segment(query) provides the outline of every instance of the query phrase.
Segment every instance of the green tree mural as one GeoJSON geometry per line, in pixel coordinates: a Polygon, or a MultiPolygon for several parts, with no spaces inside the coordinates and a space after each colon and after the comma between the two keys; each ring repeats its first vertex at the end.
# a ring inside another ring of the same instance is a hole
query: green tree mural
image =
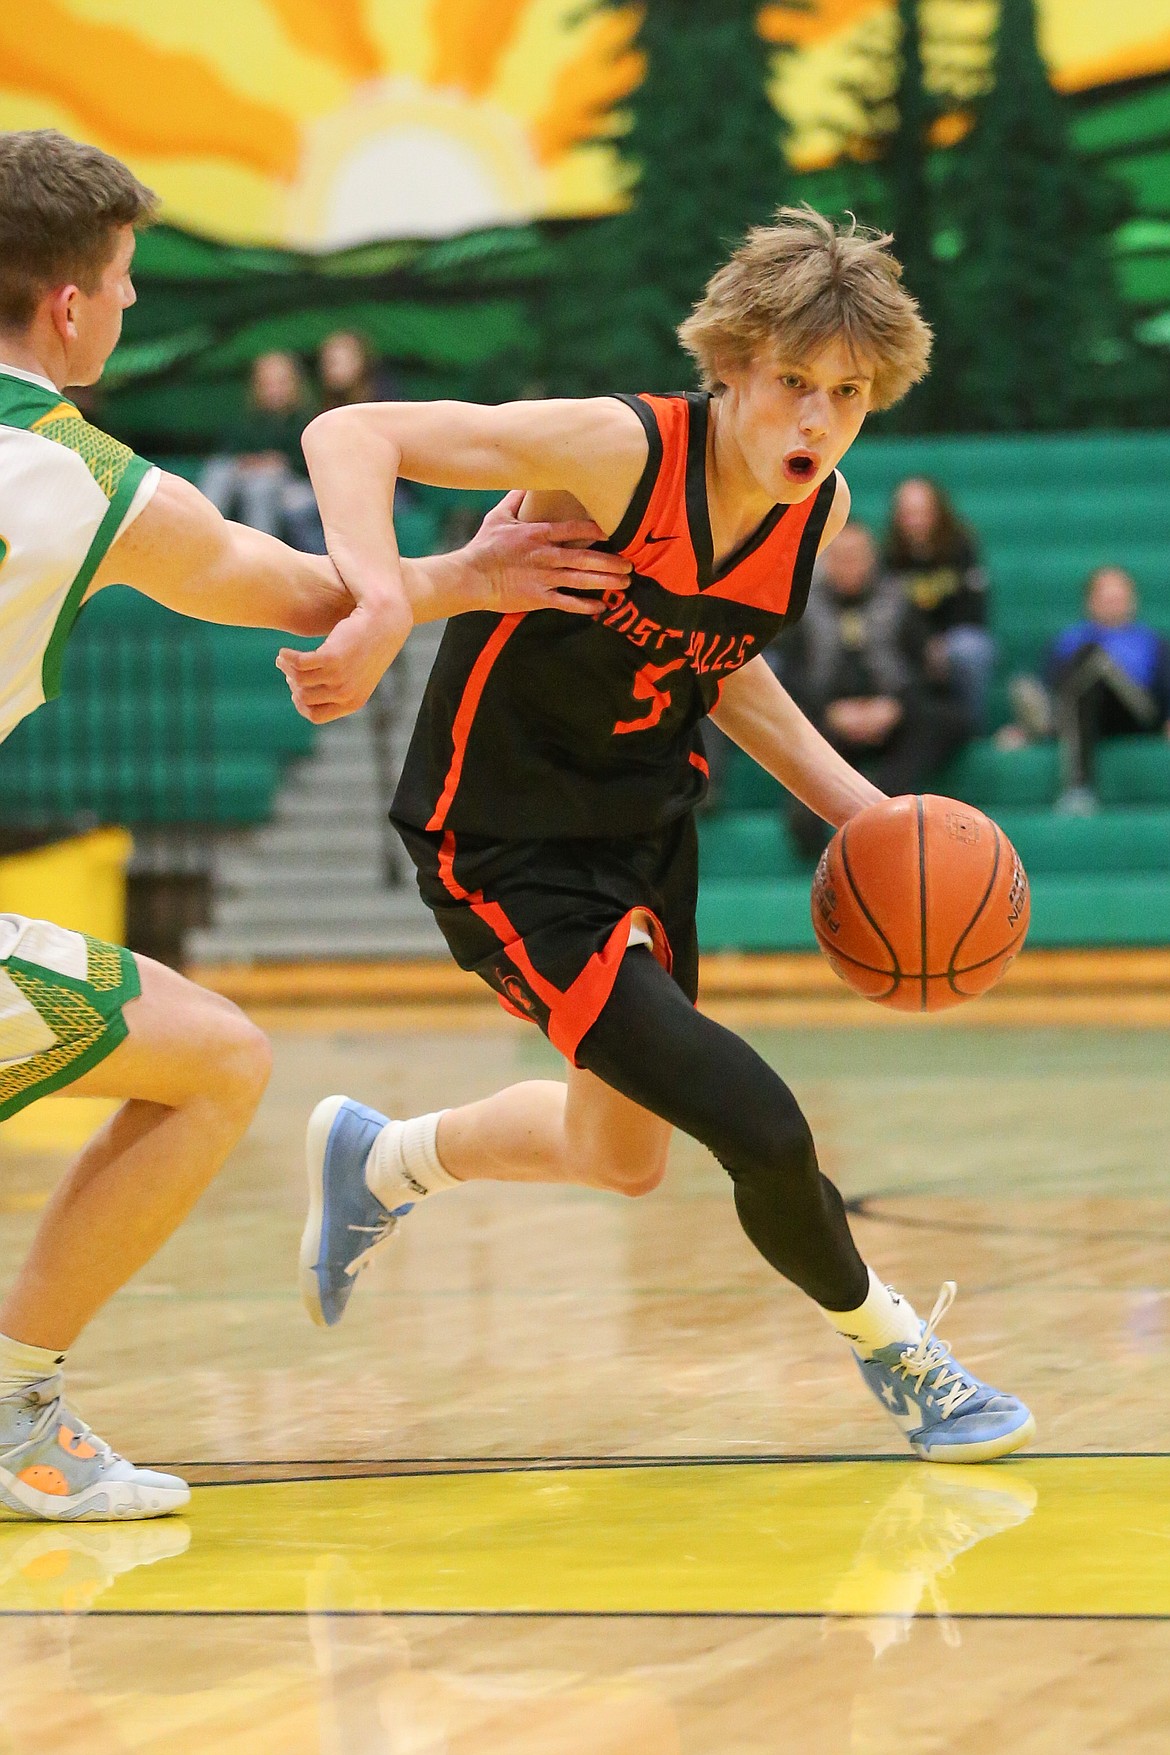
{"type": "Polygon", "coordinates": [[[964,84],[959,68],[947,65],[948,40],[935,19],[928,39],[919,0],[896,0],[892,17],[874,16],[860,35],[853,62],[840,88],[847,105],[838,129],[839,159],[831,170],[800,179],[801,194],[829,213],[854,212],[863,223],[891,231],[907,284],[937,333],[933,371],[902,405],[881,420],[887,429],[916,431],[945,424],[947,399],[942,367],[949,354],[948,313],[941,285],[943,270],[937,254],[938,235],[946,226],[938,153],[930,144],[936,122],[963,100],[964,84]],[[934,82],[927,79],[928,53],[934,82]],[[950,77],[939,82],[940,65],[950,77]]]}
{"type": "Polygon", "coordinates": [[[950,155],[949,200],[954,225],[955,255],[941,285],[954,352],[947,366],[951,422],[974,428],[1055,428],[1077,423],[1132,351],[1111,252],[1111,237],[1125,206],[1117,190],[1076,152],[1068,106],[1052,87],[1037,42],[1034,0],[1002,0],[993,46],[990,85],[978,105],[971,135],[950,155]]]}
{"type": "Polygon", "coordinates": [[[624,212],[565,237],[557,269],[538,316],[545,343],[540,372],[550,392],[588,393],[626,386],[669,388],[691,382],[692,370],[673,334],[716,267],[752,224],[765,221],[792,192],[792,179],[783,155],[783,125],[768,96],[772,58],[777,51],[764,43],[757,30],[758,0],[647,0],[636,44],[646,59],[646,77],[632,98],[618,150],[630,201],[624,212]]]}

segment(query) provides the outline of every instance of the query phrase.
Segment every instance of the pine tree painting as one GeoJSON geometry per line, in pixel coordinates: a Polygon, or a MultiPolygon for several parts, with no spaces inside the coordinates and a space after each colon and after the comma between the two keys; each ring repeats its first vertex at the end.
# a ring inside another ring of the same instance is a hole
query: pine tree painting
{"type": "Polygon", "coordinates": [[[792,191],[783,149],[783,124],[769,97],[771,62],[777,51],[762,40],[757,27],[758,0],[647,0],[633,47],[645,58],[645,77],[631,98],[618,149],[628,204],[622,212],[567,241],[541,319],[549,344],[543,375],[548,389],[558,393],[603,391],[625,383],[667,389],[691,382],[692,370],[673,333],[715,270],[752,224],[766,222],[792,191]]]}
{"type": "Polygon", "coordinates": [[[952,205],[959,248],[946,274],[943,292],[956,351],[951,364],[952,417],[960,425],[985,428],[1052,428],[1074,424],[1101,369],[1117,363],[1126,326],[1108,243],[1120,207],[1116,192],[1076,153],[1066,103],[1053,89],[1037,43],[1034,0],[1003,0],[995,35],[989,88],[978,105],[973,132],[953,154],[952,205]]]}

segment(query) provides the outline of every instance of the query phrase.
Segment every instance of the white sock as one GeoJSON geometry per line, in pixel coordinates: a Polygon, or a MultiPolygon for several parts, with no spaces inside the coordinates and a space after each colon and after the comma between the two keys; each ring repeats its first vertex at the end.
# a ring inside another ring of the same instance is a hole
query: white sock
{"type": "Polygon", "coordinates": [[[444,1111],[440,1111],[400,1121],[391,1119],[381,1131],[369,1154],[366,1169],[366,1186],[389,1211],[408,1202],[415,1203],[442,1190],[460,1186],[458,1180],[447,1173],[440,1160],[437,1148],[437,1127],[444,1111]]]}
{"type": "Polygon", "coordinates": [[[870,1285],[868,1294],[862,1305],[852,1311],[838,1312],[823,1310],[823,1314],[832,1327],[852,1344],[857,1352],[865,1356],[871,1356],[882,1348],[897,1342],[916,1343],[921,1335],[919,1319],[910,1303],[881,1281],[871,1268],[867,1268],[870,1285]]]}
{"type": "Polygon", "coordinates": [[[17,1394],[37,1382],[57,1373],[65,1363],[66,1353],[25,1344],[0,1334],[0,1399],[17,1394]]]}

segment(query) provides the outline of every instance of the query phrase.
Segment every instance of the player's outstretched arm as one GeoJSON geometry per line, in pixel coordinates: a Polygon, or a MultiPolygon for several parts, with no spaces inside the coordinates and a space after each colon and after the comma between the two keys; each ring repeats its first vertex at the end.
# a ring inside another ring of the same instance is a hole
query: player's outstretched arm
{"type": "Polygon", "coordinates": [[[719,729],[813,811],[837,828],[865,806],[878,801],[885,795],[854,768],[819,733],[777,679],[761,654],[725,681],[718,705],[710,716],[719,729]]]}
{"type": "Polygon", "coordinates": [[[236,625],[268,627],[302,635],[326,635],[354,605],[329,558],[301,554],[269,535],[229,521],[189,482],[165,472],[150,502],[111,547],[96,574],[90,593],[113,583],[126,584],[167,607],[197,619],[236,625]]]}
{"type": "MultiPolygon", "coordinates": [[[[112,583],[126,583],[168,607],[195,618],[234,625],[268,627],[303,635],[326,635],[356,608],[330,558],[304,555],[266,534],[226,520],[195,488],[180,478],[164,473],[151,502],[111,548],[96,575],[90,594],[112,583]]],[[[521,611],[552,606],[581,607],[578,599],[563,597],[566,588],[597,581],[598,572],[584,570],[585,559],[623,573],[628,565],[617,557],[583,554],[569,544],[596,540],[600,533],[590,522],[543,525],[520,525],[516,516],[521,495],[511,495],[488,515],[473,541],[453,554],[406,561],[401,569],[413,624],[474,610],[521,611]]]]}
{"type": "MultiPolygon", "coordinates": [[[[627,406],[609,397],[590,401],[537,401],[490,407],[456,403],[358,405],[330,411],[308,426],[302,443],[321,512],[330,554],[358,606],[309,662],[290,653],[281,659],[299,708],[317,721],[342,716],[363,704],[402,645],[410,626],[407,596],[393,525],[393,495],[398,476],[439,486],[507,489],[519,481],[527,488],[568,495],[603,532],[617,527],[646,460],[648,444],[639,419],[627,406]]],[[[582,551],[575,559],[575,586],[602,590],[625,565],[601,554],[582,551]]],[[[589,613],[589,606],[561,602],[554,607],[589,613]]],[[[585,522],[580,540],[589,541],[599,533],[585,522]]]]}

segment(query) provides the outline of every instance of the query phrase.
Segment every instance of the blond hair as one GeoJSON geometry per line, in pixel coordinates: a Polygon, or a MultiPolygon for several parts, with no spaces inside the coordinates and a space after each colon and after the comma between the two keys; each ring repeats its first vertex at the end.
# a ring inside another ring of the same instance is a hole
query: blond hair
{"type": "Polygon", "coordinates": [[[87,293],[94,292],[114,252],[119,227],[148,224],[155,214],[156,198],[123,163],[93,146],[72,140],[53,129],[0,133],[0,327],[21,331],[28,326],[45,291],[72,282],[87,293]]]}
{"type": "Polygon", "coordinates": [[[754,228],[734,255],[710,280],[700,301],[677,332],[683,346],[696,360],[705,389],[723,389],[721,368],[742,368],[763,352],[796,364],[806,362],[836,340],[843,340],[856,359],[874,370],[871,407],[883,409],[898,401],[927,370],[933,336],[913,297],[901,283],[902,267],[889,251],[892,236],[859,226],[853,217],[842,227],[807,206],[780,208],[773,225],[754,228]]]}

